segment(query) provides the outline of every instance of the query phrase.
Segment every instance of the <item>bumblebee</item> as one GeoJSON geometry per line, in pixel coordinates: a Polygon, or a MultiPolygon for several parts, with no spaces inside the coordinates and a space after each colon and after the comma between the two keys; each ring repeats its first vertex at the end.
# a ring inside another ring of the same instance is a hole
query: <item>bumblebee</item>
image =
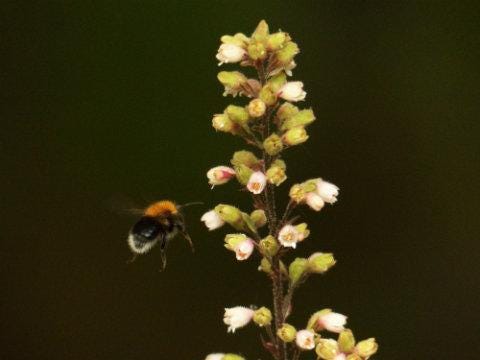
{"type": "Polygon", "coordinates": [[[138,256],[147,253],[158,244],[160,245],[161,257],[162,261],[161,270],[165,269],[167,261],[166,256],[166,251],[169,241],[179,234],[188,241],[193,253],[194,251],[194,245],[189,235],[186,230],[184,218],[181,212],[181,208],[195,203],[186,204],[180,207],[170,200],[162,200],[152,204],[143,210],[142,215],[129,231],[128,240],[129,247],[133,254],[133,258],[128,262],[133,262],[138,256]]]}

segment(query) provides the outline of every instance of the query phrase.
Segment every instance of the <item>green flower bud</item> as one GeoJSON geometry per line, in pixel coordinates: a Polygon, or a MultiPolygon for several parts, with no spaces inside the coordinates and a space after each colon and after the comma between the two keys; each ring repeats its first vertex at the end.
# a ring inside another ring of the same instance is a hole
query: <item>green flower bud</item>
{"type": "Polygon", "coordinates": [[[273,166],[277,166],[283,169],[284,170],[286,170],[286,165],[285,161],[282,160],[282,159],[279,159],[275,160],[272,164],[273,166]]]}
{"type": "Polygon", "coordinates": [[[283,143],[281,139],[277,134],[274,133],[264,140],[263,145],[266,152],[270,155],[276,155],[282,151],[283,147],[283,143]]]}
{"type": "Polygon", "coordinates": [[[234,153],[233,157],[231,160],[231,164],[235,166],[244,165],[250,168],[251,168],[258,164],[259,162],[258,158],[251,152],[246,150],[242,150],[234,153]]]}
{"type": "Polygon", "coordinates": [[[236,354],[234,354],[228,353],[227,355],[226,353],[222,359],[223,360],[245,360],[245,358],[236,354]]]}
{"type": "Polygon", "coordinates": [[[322,274],[329,270],[329,269],[337,263],[332,253],[324,253],[318,252],[311,255],[308,259],[308,271],[314,273],[318,273],[322,274]]]}
{"type": "Polygon", "coordinates": [[[376,342],[375,338],[369,338],[369,339],[361,341],[356,345],[355,349],[357,354],[364,358],[367,358],[376,353],[378,349],[378,345],[376,342]]]}
{"type": "Polygon", "coordinates": [[[250,215],[251,220],[252,220],[256,227],[257,228],[263,227],[267,222],[265,211],[260,209],[256,209],[258,210],[254,210],[250,215]]]}
{"type": "Polygon", "coordinates": [[[266,110],[266,105],[262,100],[257,98],[258,99],[255,99],[251,100],[247,107],[249,115],[254,118],[256,118],[260,117],[264,115],[266,110]]]}
{"type": "Polygon", "coordinates": [[[350,329],[346,329],[341,332],[340,333],[337,341],[341,352],[345,352],[347,353],[352,352],[355,346],[355,339],[353,334],[351,330],[350,329]]]}
{"type": "Polygon", "coordinates": [[[234,89],[240,88],[245,82],[246,84],[247,78],[241,72],[235,71],[222,71],[218,73],[217,77],[221,84],[225,86],[227,88],[236,88],[234,89]]]}
{"type": "Polygon", "coordinates": [[[287,343],[291,342],[295,340],[297,331],[296,330],[292,325],[285,323],[284,323],[281,328],[277,330],[277,335],[283,342],[287,343]]]}
{"type": "Polygon", "coordinates": [[[262,307],[260,308],[254,312],[253,319],[254,322],[261,327],[266,326],[271,324],[272,318],[272,314],[270,310],[266,307],[262,307]]]}
{"type": "Polygon", "coordinates": [[[284,135],[283,134],[282,140],[285,144],[291,146],[300,144],[307,141],[309,137],[304,127],[300,126],[289,129],[284,135]]]}
{"type": "Polygon", "coordinates": [[[301,240],[299,241],[302,241],[309,236],[310,232],[308,228],[308,227],[307,223],[302,223],[295,226],[296,229],[300,235],[301,240]]]}
{"type": "Polygon", "coordinates": [[[277,101],[277,97],[276,95],[268,85],[264,85],[266,86],[263,86],[259,93],[259,97],[265,104],[269,106],[274,105],[277,101]]]}
{"type": "Polygon", "coordinates": [[[251,38],[257,41],[262,41],[266,40],[269,34],[269,27],[266,21],[265,20],[261,20],[252,34],[251,38]]]}
{"type": "Polygon", "coordinates": [[[336,341],[332,339],[319,339],[319,341],[317,345],[315,350],[319,358],[326,360],[330,360],[334,359],[338,352],[338,345],[336,341]]]}
{"type": "Polygon", "coordinates": [[[253,60],[264,60],[267,56],[267,51],[265,47],[262,43],[258,42],[251,44],[248,47],[248,53],[249,57],[253,60]]]}
{"type": "Polygon", "coordinates": [[[311,315],[308,321],[307,325],[307,329],[311,329],[315,331],[317,331],[318,330],[317,325],[319,319],[323,316],[327,314],[332,312],[332,310],[330,309],[324,309],[319,311],[318,311],[311,315]]]}
{"type": "Polygon", "coordinates": [[[238,132],[238,125],[233,122],[227,115],[223,114],[215,114],[212,120],[212,126],[218,131],[235,134],[238,132]]]}
{"type": "Polygon", "coordinates": [[[294,284],[306,273],[307,267],[307,259],[303,258],[297,258],[290,264],[289,269],[289,277],[292,284],[294,284]]]}
{"type": "Polygon", "coordinates": [[[236,229],[241,230],[244,224],[241,211],[237,208],[233,206],[224,204],[220,204],[215,207],[215,212],[219,215],[222,220],[228,223],[236,229]]]}
{"type": "Polygon", "coordinates": [[[228,234],[226,235],[224,240],[225,242],[225,246],[228,250],[235,251],[235,249],[238,245],[239,244],[244,241],[248,239],[246,235],[241,233],[236,233],[238,234],[228,234]]]}
{"type": "Polygon", "coordinates": [[[272,272],[272,266],[269,260],[265,258],[262,258],[260,265],[258,269],[260,271],[262,271],[268,274],[271,274],[272,272]]]}
{"type": "Polygon", "coordinates": [[[276,59],[279,64],[284,65],[288,65],[299,52],[299,49],[297,44],[291,41],[288,41],[284,46],[284,47],[276,52],[276,59]]]}
{"type": "Polygon", "coordinates": [[[248,214],[247,214],[243,212],[241,213],[242,217],[244,226],[243,228],[245,231],[249,231],[253,233],[257,233],[257,229],[254,222],[253,221],[248,214]]]}
{"type": "Polygon", "coordinates": [[[297,203],[300,203],[304,201],[306,196],[306,193],[303,188],[301,184],[296,184],[292,186],[289,193],[290,198],[297,203]]]}
{"type": "Polygon", "coordinates": [[[266,174],[268,181],[273,184],[277,186],[284,182],[287,178],[285,171],[282,167],[274,165],[273,165],[267,170],[266,174]]]}
{"type": "Polygon", "coordinates": [[[269,79],[267,83],[271,90],[275,93],[277,93],[280,88],[287,82],[286,75],[284,72],[280,72],[280,73],[276,75],[269,79]]]}
{"type": "Polygon", "coordinates": [[[279,50],[284,44],[287,38],[287,37],[286,33],[282,32],[278,32],[272,34],[268,36],[267,41],[267,46],[268,50],[273,51],[279,50]]]}
{"type": "Polygon", "coordinates": [[[254,171],[245,165],[241,164],[242,165],[234,166],[235,174],[236,177],[240,184],[245,185],[247,185],[248,182],[252,173],[254,171]]]}
{"type": "Polygon", "coordinates": [[[262,254],[264,254],[271,257],[275,255],[278,251],[279,249],[279,245],[275,238],[271,235],[268,235],[267,237],[261,240],[259,244],[262,254]]]}
{"type": "Polygon", "coordinates": [[[300,111],[296,114],[287,119],[282,123],[281,128],[282,131],[288,130],[298,126],[306,126],[312,123],[315,119],[314,112],[310,109],[306,109],[300,111]]]}
{"type": "Polygon", "coordinates": [[[233,122],[237,123],[243,127],[247,124],[249,119],[249,115],[246,109],[243,107],[233,105],[229,105],[226,109],[225,112],[228,116],[233,122]]]}
{"type": "Polygon", "coordinates": [[[288,102],[285,102],[278,108],[277,113],[277,118],[282,122],[290,118],[299,112],[299,108],[294,105],[288,102]]]}

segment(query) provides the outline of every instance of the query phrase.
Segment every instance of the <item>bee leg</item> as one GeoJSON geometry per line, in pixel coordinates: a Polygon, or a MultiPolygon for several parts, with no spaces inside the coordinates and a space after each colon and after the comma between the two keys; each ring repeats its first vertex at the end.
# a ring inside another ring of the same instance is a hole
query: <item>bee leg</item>
{"type": "Polygon", "coordinates": [[[196,252],[195,251],[194,245],[192,240],[190,236],[186,231],[187,230],[183,229],[181,231],[182,236],[188,241],[191,248],[192,253],[196,252]]]}
{"type": "Polygon", "coordinates": [[[138,256],[137,254],[133,254],[131,259],[127,260],[126,263],[129,264],[133,263],[137,258],[138,256]]]}
{"type": "Polygon", "coordinates": [[[161,272],[165,270],[167,263],[166,252],[162,250],[161,253],[161,260],[162,264],[160,269],[159,271],[161,272]]]}

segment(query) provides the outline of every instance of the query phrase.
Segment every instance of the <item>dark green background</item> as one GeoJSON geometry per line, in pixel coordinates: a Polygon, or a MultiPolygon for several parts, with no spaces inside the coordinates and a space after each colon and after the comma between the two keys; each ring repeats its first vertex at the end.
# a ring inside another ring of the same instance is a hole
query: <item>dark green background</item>
{"type": "Polygon", "coordinates": [[[318,214],[302,210],[312,229],[312,237],[300,247],[297,254],[306,255],[317,249],[334,251],[339,263],[327,276],[314,278],[299,292],[292,322],[300,327],[311,312],[327,306],[349,315],[349,325],[360,338],[375,336],[381,345],[377,359],[477,359],[479,355],[478,271],[479,89],[479,14],[473,3],[442,2],[246,1],[57,1],[28,2],[6,1],[1,4],[1,122],[0,157],[2,168],[0,355],[1,359],[201,359],[211,351],[241,352],[250,359],[267,358],[258,346],[257,331],[253,326],[228,336],[222,318],[224,305],[270,305],[267,279],[256,271],[258,258],[240,264],[222,247],[223,230],[209,234],[198,220],[204,210],[223,200],[250,209],[248,199],[233,183],[210,191],[204,175],[208,167],[227,163],[233,151],[244,146],[238,139],[213,132],[210,116],[221,111],[232,100],[221,96],[222,90],[216,80],[217,63],[214,57],[222,34],[238,32],[250,33],[261,18],[267,19],[273,29],[288,30],[302,49],[293,78],[303,80],[308,94],[306,105],[314,107],[318,120],[309,130],[312,141],[287,153],[289,184],[319,175],[341,186],[340,202],[318,214]],[[110,211],[112,199],[130,199],[140,204],[168,196],[180,202],[203,200],[207,206],[188,208],[186,216],[198,252],[193,256],[182,240],[171,245],[167,271],[159,274],[159,255],[156,251],[129,267],[125,236],[133,220],[110,211]]]}

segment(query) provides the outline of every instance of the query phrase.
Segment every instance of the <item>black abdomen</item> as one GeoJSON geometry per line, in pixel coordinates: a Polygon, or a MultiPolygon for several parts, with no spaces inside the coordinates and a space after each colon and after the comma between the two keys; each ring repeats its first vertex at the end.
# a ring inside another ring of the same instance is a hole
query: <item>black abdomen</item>
{"type": "Polygon", "coordinates": [[[163,230],[161,224],[155,219],[151,217],[144,216],[134,225],[131,231],[136,237],[140,237],[145,238],[146,241],[150,241],[155,239],[163,230]]]}

